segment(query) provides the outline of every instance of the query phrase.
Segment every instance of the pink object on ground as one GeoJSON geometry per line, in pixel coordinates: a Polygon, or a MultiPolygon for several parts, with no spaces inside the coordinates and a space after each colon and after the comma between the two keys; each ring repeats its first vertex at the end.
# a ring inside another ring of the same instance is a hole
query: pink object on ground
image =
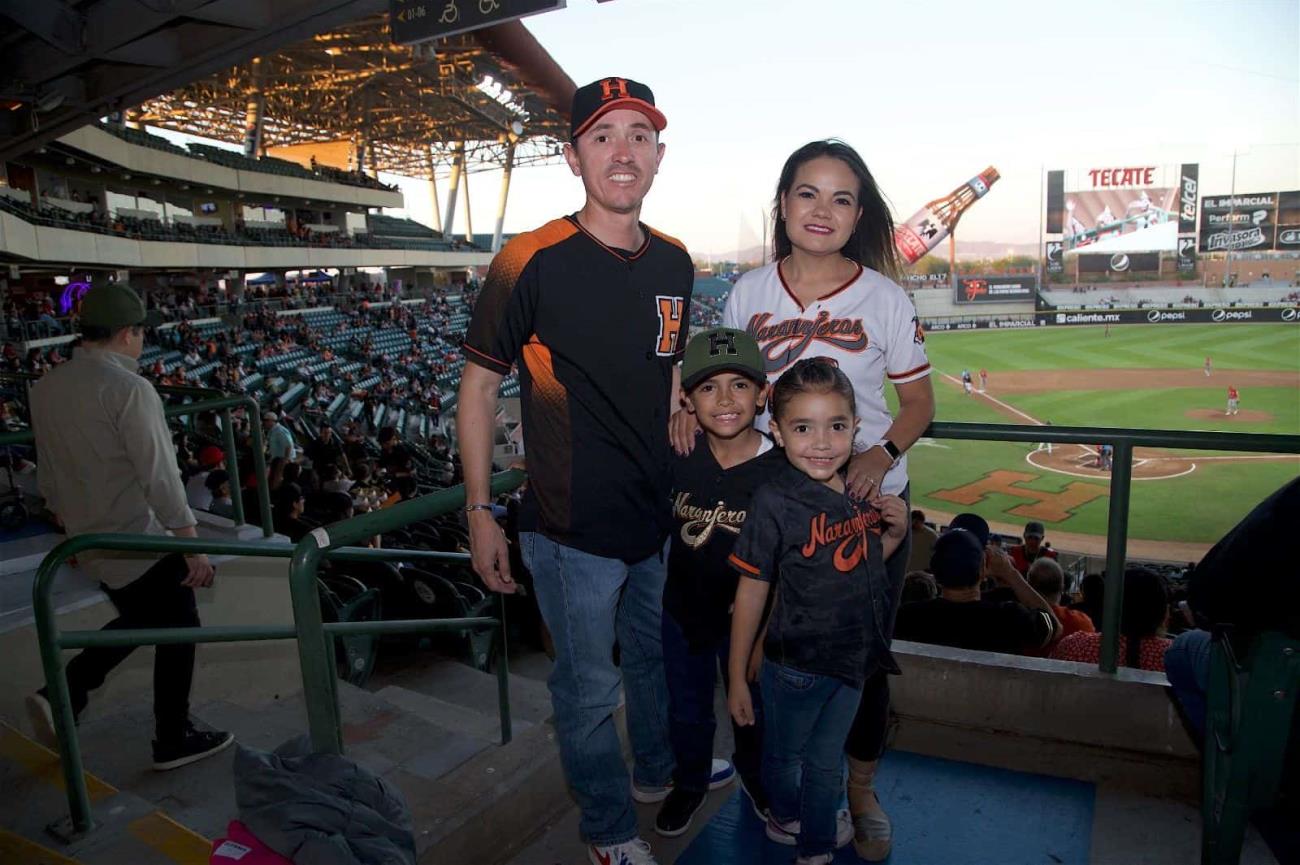
{"type": "Polygon", "coordinates": [[[228,824],[226,837],[213,840],[213,849],[210,859],[210,865],[231,865],[236,862],[240,865],[293,865],[292,861],[280,855],[263,844],[239,820],[233,820],[228,824]]]}

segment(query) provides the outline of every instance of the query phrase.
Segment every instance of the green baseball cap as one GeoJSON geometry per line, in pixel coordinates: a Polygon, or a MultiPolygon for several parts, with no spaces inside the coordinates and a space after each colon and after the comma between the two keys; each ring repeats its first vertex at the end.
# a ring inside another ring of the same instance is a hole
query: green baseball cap
{"type": "Polygon", "coordinates": [[[155,326],[157,322],[147,311],[141,297],[127,283],[109,282],[95,285],[83,296],[79,318],[83,324],[108,328],[114,328],[141,325],[155,326]]]}
{"type": "Polygon", "coordinates": [[[765,367],[758,344],[752,336],[741,330],[730,328],[714,328],[700,333],[691,338],[686,348],[681,373],[681,386],[688,391],[704,380],[721,372],[728,371],[744,375],[759,383],[766,382],[765,367]]]}

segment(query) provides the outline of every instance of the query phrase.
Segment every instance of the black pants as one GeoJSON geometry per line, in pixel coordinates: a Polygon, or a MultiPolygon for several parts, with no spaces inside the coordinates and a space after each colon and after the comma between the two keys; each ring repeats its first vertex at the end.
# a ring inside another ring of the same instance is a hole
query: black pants
{"type": "MultiPolygon", "coordinates": [[[[674,783],[679,789],[699,793],[707,793],[710,778],[715,728],[714,697],[717,672],[720,667],[724,691],[730,687],[728,664],[730,632],[720,635],[713,645],[696,648],[690,646],[680,626],[666,611],[662,620],[664,666],[668,685],[670,737],[675,759],[674,783]]],[[[761,783],[762,735],[762,702],[757,683],[750,683],[750,690],[756,721],[754,725],[741,727],[732,722],[735,750],[731,756],[735,768],[751,792],[759,790],[761,783]]]]}
{"type": "MultiPolygon", "coordinates": [[[[879,759],[884,753],[888,727],[890,702],[889,675],[882,669],[877,669],[864,682],[862,698],[844,749],[850,758],[867,762],[879,759]]],[[[887,641],[892,642],[893,630],[909,557],[912,537],[910,525],[910,487],[904,489],[901,496],[909,506],[908,530],[902,542],[892,556],[886,560],[886,568],[890,587],[894,594],[892,607],[893,613],[888,624],[887,641]]]]}
{"type": "MultiPolygon", "coordinates": [[[[200,623],[193,589],[180,584],[187,574],[186,560],[179,554],[170,554],[159,560],[140,577],[122,588],[102,587],[120,615],[103,627],[103,631],[144,628],[199,627],[200,623]]],[[[188,719],[190,693],[193,675],[195,652],[194,643],[155,646],[154,682],[154,709],[157,739],[163,740],[180,736],[188,719]]],[[[103,684],[107,675],[133,652],[135,647],[92,647],[82,651],[67,664],[66,673],[74,711],[78,712],[86,705],[88,693],[103,684]]]]}

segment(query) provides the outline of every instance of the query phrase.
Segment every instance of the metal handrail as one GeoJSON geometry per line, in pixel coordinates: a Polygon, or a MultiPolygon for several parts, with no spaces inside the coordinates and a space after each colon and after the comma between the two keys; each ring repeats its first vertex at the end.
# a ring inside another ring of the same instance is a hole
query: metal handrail
{"type": "MultiPolygon", "coordinates": [[[[342,744],[335,678],[331,663],[334,637],[383,634],[494,631],[496,642],[499,710],[503,745],[512,739],[506,648],[504,597],[497,596],[497,615],[435,620],[429,619],[323,623],[315,576],[321,559],[349,561],[469,561],[469,554],[401,549],[374,549],[342,545],[448,512],[466,500],[462,486],[316,530],[298,545],[102,533],[75,536],[63,541],[47,554],[36,571],[33,588],[33,604],[39,647],[69,806],[69,818],[50,830],[66,840],[90,831],[94,826],[62,651],[73,648],[298,639],[304,682],[304,693],[314,743],[326,742],[325,750],[341,754],[342,744]],[[166,628],[59,631],[51,590],[59,568],[69,558],[86,550],[223,555],[291,559],[290,583],[294,620],[291,624],[204,626],[193,628],[166,628]],[[334,731],[320,731],[321,718],[336,725],[334,731]]],[[[524,473],[516,470],[493,477],[493,492],[509,491],[523,482],[524,473]]]]}
{"type": "MultiPolygon", "coordinates": [[[[258,479],[257,491],[263,536],[270,538],[274,533],[262,429],[258,421],[260,414],[259,404],[254,397],[246,395],[228,395],[206,389],[168,386],[163,392],[184,395],[214,393],[219,395],[187,403],[164,406],[164,417],[186,416],[209,411],[221,411],[227,470],[232,482],[232,505],[235,525],[243,524],[245,520],[242,496],[238,494],[240,479],[231,409],[244,408],[249,412],[255,474],[258,479]]],[[[15,444],[35,444],[35,435],[31,429],[11,432],[0,432],[0,446],[15,444]]]]}
{"type": "Polygon", "coordinates": [[[1131,490],[1133,449],[1137,446],[1278,453],[1300,453],[1300,435],[1225,433],[1202,431],[1174,431],[1056,426],[1008,425],[935,421],[924,434],[933,438],[1063,444],[1112,445],[1114,449],[1110,480],[1103,617],[1099,667],[1103,673],[1117,672],[1131,490]]]}
{"type": "MultiPolygon", "coordinates": [[[[298,542],[291,560],[289,580],[295,618],[299,631],[298,643],[309,729],[314,749],[321,752],[342,753],[341,724],[337,695],[336,676],[322,649],[326,644],[327,629],[322,626],[319,597],[314,587],[320,561],[339,548],[420,520],[431,518],[463,506],[466,493],[461,485],[365,514],[312,531],[298,542]]],[[[492,476],[490,488],[493,496],[520,486],[526,477],[521,470],[511,470],[492,476]]],[[[498,660],[498,682],[503,708],[503,734],[508,739],[508,706],[504,696],[507,686],[504,658],[504,639],[502,635],[502,651],[498,660]]]]}

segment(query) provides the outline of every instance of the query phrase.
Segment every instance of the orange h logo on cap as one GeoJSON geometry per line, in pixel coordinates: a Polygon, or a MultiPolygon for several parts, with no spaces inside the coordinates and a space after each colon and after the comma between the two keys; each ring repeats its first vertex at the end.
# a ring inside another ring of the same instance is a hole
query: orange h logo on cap
{"type": "Polygon", "coordinates": [[[626,80],[621,78],[612,78],[601,81],[602,95],[602,101],[608,101],[614,98],[625,99],[629,97],[626,80]]]}

